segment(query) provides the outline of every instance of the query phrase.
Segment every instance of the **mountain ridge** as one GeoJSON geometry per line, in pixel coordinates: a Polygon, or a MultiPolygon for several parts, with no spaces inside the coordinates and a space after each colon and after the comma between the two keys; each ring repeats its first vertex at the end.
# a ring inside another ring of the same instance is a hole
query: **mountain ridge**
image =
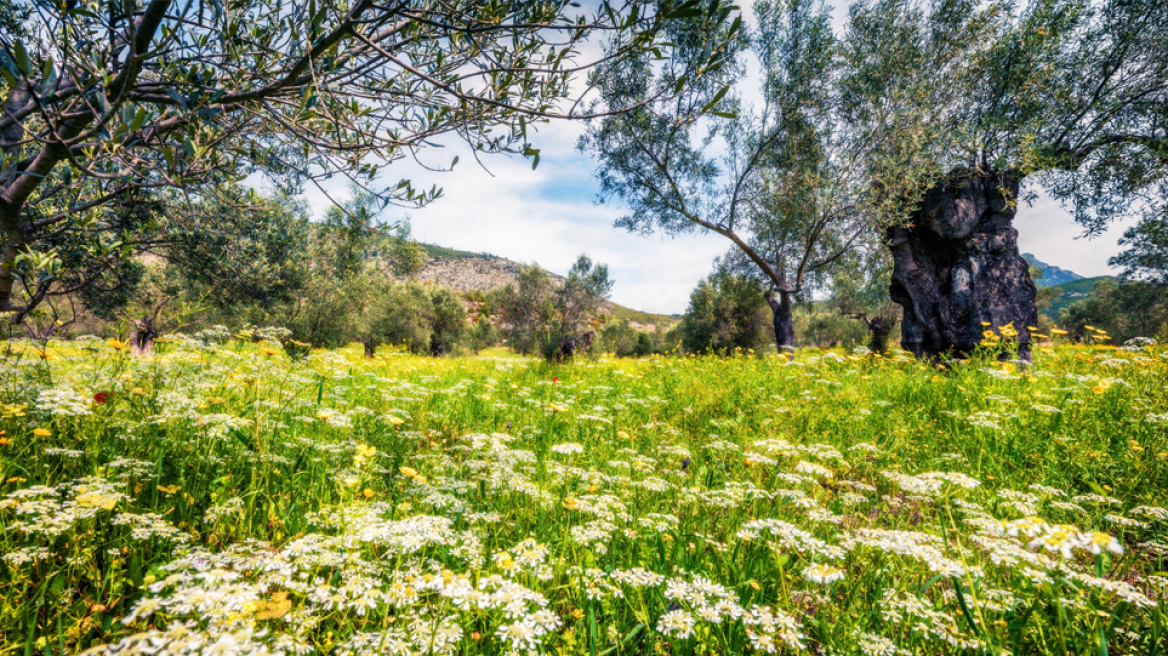
{"type": "Polygon", "coordinates": [[[1033,267],[1040,269],[1043,273],[1042,277],[1035,280],[1036,287],[1049,287],[1061,285],[1072,281],[1085,279],[1085,277],[1069,270],[1040,261],[1036,256],[1031,253],[1022,253],[1022,257],[1033,267]]]}

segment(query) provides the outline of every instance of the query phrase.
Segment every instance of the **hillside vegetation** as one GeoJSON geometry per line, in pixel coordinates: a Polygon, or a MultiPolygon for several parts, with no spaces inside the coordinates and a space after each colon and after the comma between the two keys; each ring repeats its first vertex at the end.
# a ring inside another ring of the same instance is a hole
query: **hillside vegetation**
{"type": "Polygon", "coordinates": [[[1050,304],[1043,309],[1043,313],[1052,319],[1057,320],[1061,310],[1076,302],[1089,298],[1093,294],[1096,283],[1106,280],[1115,281],[1113,276],[1099,276],[1090,278],[1082,278],[1050,286],[1052,296],[1050,304]]]}

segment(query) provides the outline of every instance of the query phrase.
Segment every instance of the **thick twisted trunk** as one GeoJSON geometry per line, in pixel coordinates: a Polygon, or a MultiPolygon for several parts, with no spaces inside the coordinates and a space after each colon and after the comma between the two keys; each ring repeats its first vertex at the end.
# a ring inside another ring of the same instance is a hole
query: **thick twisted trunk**
{"type": "Polygon", "coordinates": [[[871,352],[883,355],[888,352],[888,337],[894,325],[894,321],[884,316],[878,316],[866,322],[870,335],[870,341],[868,347],[871,352]]]}
{"type": "Polygon", "coordinates": [[[148,316],[133,321],[133,329],[129,335],[130,357],[147,357],[153,353],[155,341],[158,335],[153,316],[148,316]]]}
{"type": "Polygon", "coordinates": [[[791,293],[783,290],[778,290],[779,299],[775,298],[774,293],[768,291],[765,297],[772,310],[777,349],[780,354],[786,354],[789,359],[793,359],[795,350],[795,336],[791,298],[791,293]]]}
{"type": "Polygon", "coordinates": [[[894,226],[886,232],[894,262],[890,298],[904,308],[901,345],[919,357],[932,358],[946,354],[965,357],[981,342],[987,324],[995,328],[1011,324],[1017,331],[1020,358],[1029,360],[1030,334],[1027,327],[1037,325],[1036,288],[1017,246],[1017,230],[1012,226],[1021,176],[1013,171],[959,171],[929,190],[906,226],[894,226]]]}

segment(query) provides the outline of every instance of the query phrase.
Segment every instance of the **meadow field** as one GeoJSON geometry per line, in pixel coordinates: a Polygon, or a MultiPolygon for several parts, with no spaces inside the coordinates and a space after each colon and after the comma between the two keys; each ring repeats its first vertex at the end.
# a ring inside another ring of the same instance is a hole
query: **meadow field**
{"type": "Polygon", "coordinates": [[[1027,369],[988,358],[936,367],[897,353],[883,359],[846,351],[802,350],[793,364],[774,356],[594,358],[559,366],[504,355],[441,359],[386,353],[368,362],[357,349],[287,354],[278,344],[206,343],[180,337],[160,344],[156,356],[132,360],[121,345],[96,340],[53,343],[46,352],[29,343],[8,344],[0,365],[0,654],[525,654],[600,656],[764,653],[887,656],[918,654],[1157,654],[1165,651],[1168,532],[1168,347],[1057,346],[1040,349],[1027,369]]]}

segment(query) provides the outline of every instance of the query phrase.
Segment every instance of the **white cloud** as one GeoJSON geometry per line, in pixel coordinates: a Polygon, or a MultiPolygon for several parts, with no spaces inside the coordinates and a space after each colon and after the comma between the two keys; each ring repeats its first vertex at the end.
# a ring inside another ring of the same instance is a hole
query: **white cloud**
{"type": "Polygon", "coordinates": [[[1033,253],[1040,261],[1066,269],[1087,277],[1117,274],[1118,270],[1108,265],[1107,261],[1121,251],[1118,241],[1131,222],[1116,223],[1101,235],[1090,239],[1082,238],[1083,230],[1074,221],[1072,216],[1058,202],[1043,193],[1031,206],[1021,205],[1014,223],[1019,233],[1019,251],[1033,253]]]}

